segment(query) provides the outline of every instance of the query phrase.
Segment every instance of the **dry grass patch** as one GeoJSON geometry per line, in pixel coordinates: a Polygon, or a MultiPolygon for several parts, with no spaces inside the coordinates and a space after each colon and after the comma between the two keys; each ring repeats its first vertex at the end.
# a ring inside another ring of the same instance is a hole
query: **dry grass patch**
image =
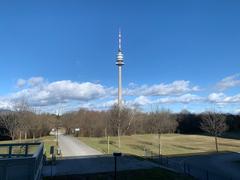
{"type": "MultiPolygon", "coordinates": [[[[161,135],[161,151],[163,155],[168,155],[189,154],[210,152],[216,151],[215,150],[214,138],[210,136],[196,135],[171,134],[170,134],[161,135]]],[[[142,156],[145,154],[144,150],[152,151],[154,154],[158,154],[158,135],[154,134],[147,134],[143,135],[121,136],[121,149],[118,148],[118,137],[110,137],[110,153],[117,151],[120,151],[126,153],[142,156]]],[[[90,146],[102,152],[107,153],[107,138],[105,137],[98,138],[86,137],[80,137],[80,141],[81,140],[90,146]]],[[[240,152],[240,141],[238,140],[222,138],[219,138],[219,151],[227,151],[240,152]]]]}

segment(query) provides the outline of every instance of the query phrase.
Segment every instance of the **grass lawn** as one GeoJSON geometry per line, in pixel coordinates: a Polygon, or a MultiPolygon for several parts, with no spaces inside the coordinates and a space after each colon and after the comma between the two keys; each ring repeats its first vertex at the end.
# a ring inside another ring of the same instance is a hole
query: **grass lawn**
{"type": "MultiPolygon", "coordinates": [[[[21,143],[28,142],[37,142],[35,141],[39,142],[39,141],[44,143],[44,149],[46,153],[47,157],[50,157],[50,146],[55,146],[55,150],[56,148],[56,143],[55,136],[43,136],[45,137],[37,138],[34,140],[32,139],[22,140],[21,143]]],[[[0,144],[5,144],[16,143],[20,143],[20,140],[14,140],[12,141],[0,141],[0,144]]],[[[29,152],[29,153],[33,153],[32,154],[36,151],[37,147],[31,146],[30,145],[29,152]]],[[[0,153],[6,153],[8,152],[8,148],[1,148],[0,146],[0,153]]],[[[17,146],[14,150],[13,148],[13,152],[19,152],[20,150],[19,146],[18,148],[17,146]]]]}
{"type": "MultiPolygon", "coordinates": [[[[214,138],[210,136],[196,135],[171,134],[170,134],[161,135],[161,153],[164,155],[174,155],[194,153],[212,152],[215,151],[215,143],[214,138]]],[[[110,137],[110,153],[117,151],[120,151],[124,153],[135,154],[133,155],[144,156],[145,154],[144,149],[151,151],[155,154],[158,154],[158,135],[154,134],[147,134],[143,135],[121,136],[121,149],[118,148],[118,137],[110,137]]],[[[102,152],[107,153],[107,138],[105,137],[98,138],[88,137],[80,137],[80,140],[92,147],[102,152]]],[[[229,151],[240,152],[240,141],[235,139],[220,138],[218,139],[219,145],[219,151],[229,151]]]]}
{"type": "Polygon", "coordinates": [[[55,136],[46,136],[39,139],[39,140],[44,143],[44,149],[47,157],[50,157],[50,147],[53,146],[54,146],[55,152],[57,149],[56,139],[55,136]]]}
{"type": "MultiPolygon", "coordinates": [[[[155,180],[159,179],[164,180],[191,180],[194,178],[189,177],[169,171],[158,168],[153,168],[155,169],[140,170],[124,171],[118,172],[117,177],[118,180],[123,180],[121,179],[128,180],[155,180]]],[[[81,179],[86,180],[84,179],[93,180],[97,180],[114,179],[114,174],[112,173],[99,173],[101,174],[82,175],[76,175],[64,176],[52,177],[54,178],[49,177],[45,177],[44,180],[52,179],[57,180],[65,180],[69,179],[73,180],[77,179],[81,179]]]]}

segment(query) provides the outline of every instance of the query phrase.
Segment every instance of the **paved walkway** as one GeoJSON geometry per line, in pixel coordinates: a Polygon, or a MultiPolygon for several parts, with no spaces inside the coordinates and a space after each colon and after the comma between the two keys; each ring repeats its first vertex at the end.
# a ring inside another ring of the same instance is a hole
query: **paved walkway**
{"type": "Polygon", "coordinates": [[[76,138],[71,136],[67,136],[65,135],[59,134],[59,144],[62,154],[62,156],[66,157],[67,156],[83,156],[94,155],[98,155],[102,154],[102,153],[90,147],[76,138]]]}

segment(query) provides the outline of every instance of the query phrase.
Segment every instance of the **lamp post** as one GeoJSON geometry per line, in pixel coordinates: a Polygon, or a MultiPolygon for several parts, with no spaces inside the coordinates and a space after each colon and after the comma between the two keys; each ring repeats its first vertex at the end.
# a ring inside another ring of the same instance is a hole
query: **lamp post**
{"type": "Polygon", "coordinates": [[[117,157],[121,157],[122,155],[123,154],[119,152],[115,152],[113,153],[114,159],[114,180],[117,180],[117,157]]]}

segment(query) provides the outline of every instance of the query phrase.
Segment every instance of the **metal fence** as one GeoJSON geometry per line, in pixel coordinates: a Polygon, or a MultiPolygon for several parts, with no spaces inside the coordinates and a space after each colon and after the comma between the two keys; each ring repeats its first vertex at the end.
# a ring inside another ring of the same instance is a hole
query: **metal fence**
{"type": "Polygon", "coordinates": [[[230,176],[232,175],[224,175],[221,173],[216,173],[206,169],[204,169],[192,164],[184,162],[185,161],[180,161],[164,156],[151,156],[150,158],[161,165],[162,166],[180,173],[194,177],[197,179],[202,180],[233,180],[235,179],[230,176]]]}
{"type": "Polygon", "coordinates": [[[39,146],[42,143],[16,143],[12,144],[0,144],[0,158],[9,158],[24,157],[33,156],[33,154],[37,151],[39,146]]]}

